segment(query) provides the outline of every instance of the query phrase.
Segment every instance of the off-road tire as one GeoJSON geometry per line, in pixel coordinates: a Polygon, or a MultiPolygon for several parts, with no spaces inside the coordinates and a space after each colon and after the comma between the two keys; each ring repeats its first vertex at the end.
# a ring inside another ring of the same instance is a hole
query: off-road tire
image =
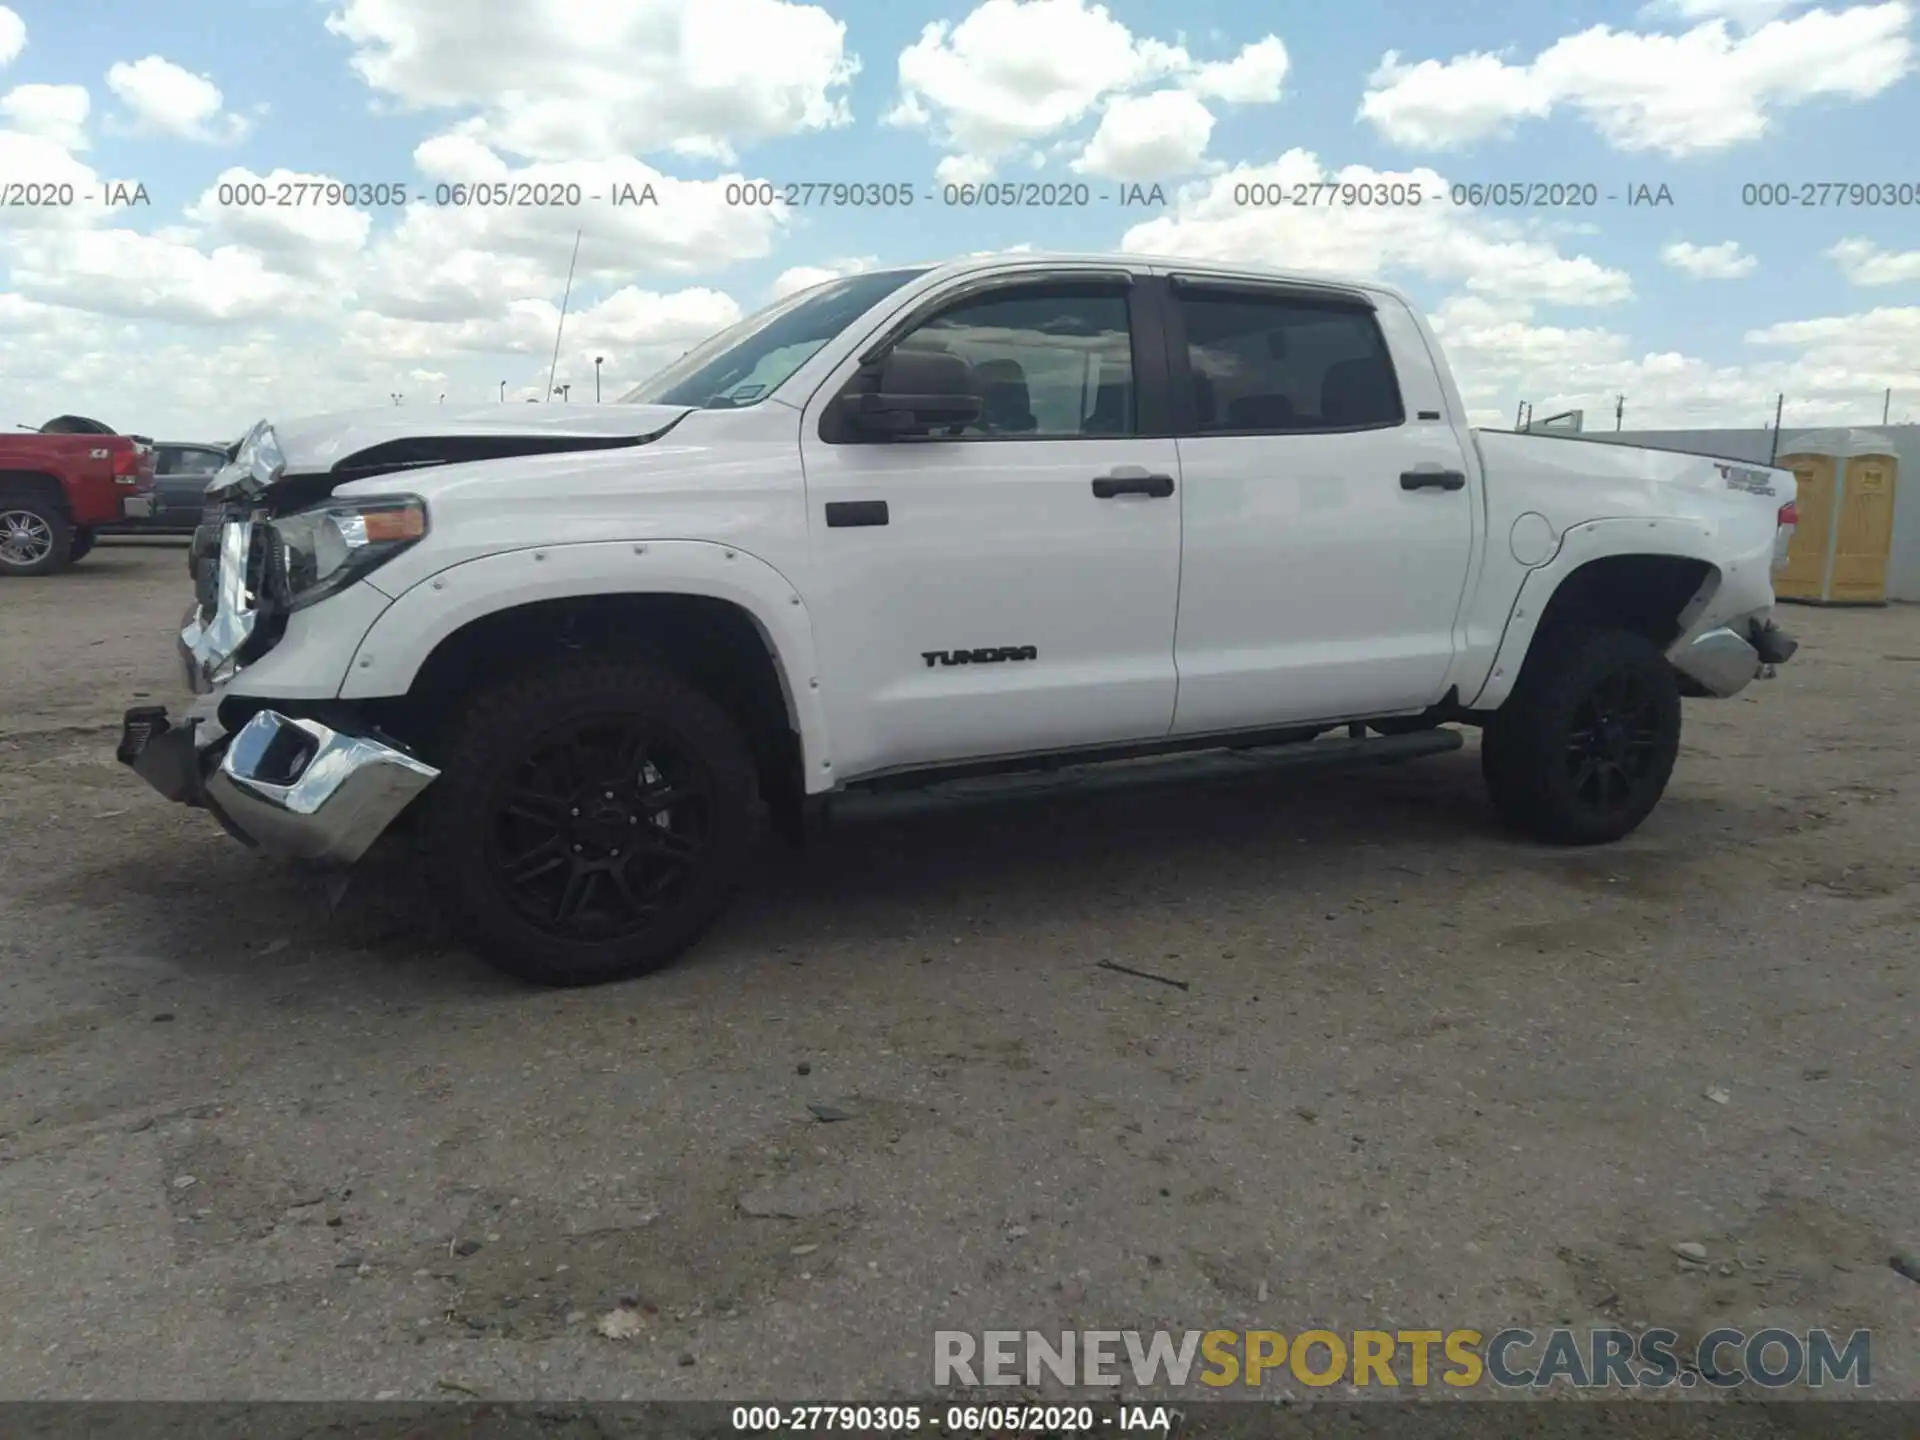
{"type": "Polygon", "coordinates": [[[51,547],[31,563],[17,563],[8,559],[6,550],[0,547],[0,577],[38,577],[58,572],[69,565],[74,532],[63,507],[36,489],[12,489],[0,484],[0,517],[12,512],[32,516],[45,526],[51,537],[51,547]]]}
{"type": "Polygon", "coordinates": [[[1514,691],[1482,730],[1482,771],[1493,804],[1508,824],[1532,838],[1556,845],[1579,846],[1609,843],[1632,833],[1654,809],[1666,789],[1678,751],[1681,731],[1681,701],[1676,679],[1662,652],[1646,638],[1618,628],[1559,627],[1535,637],[1514,691]],[[1614,686],[1639,696],[1641,724],[1633,725],[1617,773],[1609,760],[1599,779],[1587,762],[1602,726],[1591,722],[1608,711],[1604,702],[1614,686]]]}
{"type": "Polygon", "coordinates": [[[69,564],[78,562],[94,548],[97,536],[94,530],[87,528],[75,528],[72,533],[68,555],[69,564]]]}
{"type": "Polygon", "coordinates": [[[737,724],[719,704],[672,672],[634,661],[581,655],[513,677],[475,696],[430,755],[442,772],[422,797],[418,836],[428,885],[453,930],[490,964],[525,981],[546,986],[583,986],[635,978],[668,964],[702,938],[727,908],[752,852],[762,820],[754,760],[737,724]],[[513,887],[499,872],[497,839],[503,789],[540,748],[569,727],[602,722],[644,725],[697,768],[708,793],[704,845],[678,896],[642,929],[609,940],[563,936],[528,919],[513,887]]]}

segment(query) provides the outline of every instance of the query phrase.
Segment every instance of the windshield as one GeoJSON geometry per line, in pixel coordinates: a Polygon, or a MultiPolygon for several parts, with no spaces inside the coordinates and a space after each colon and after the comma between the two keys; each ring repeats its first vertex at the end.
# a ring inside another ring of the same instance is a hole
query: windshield
{"type": "Polygon", "coordinates": [[[685,405],[706,408],[737,408],[763,400],[838,333],[884,297],[928,271],[927,267],[867,272],[806,289],[757,312],[706,341],[622,397],[620,403],[685,405]]]}

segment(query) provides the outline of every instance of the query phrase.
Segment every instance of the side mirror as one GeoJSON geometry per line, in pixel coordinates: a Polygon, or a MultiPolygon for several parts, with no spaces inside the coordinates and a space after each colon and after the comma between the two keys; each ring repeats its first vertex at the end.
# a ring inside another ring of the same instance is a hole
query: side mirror
{"type": "Polygon", "coordinates": [[[908,435],[973,423],[980,418],[982,404],[969,363],[950,353],[895,349],[880,362],[877,382],[871,391],[850,393],[840,401],[848,423],[858,432],[880,435],[908,435]]]}

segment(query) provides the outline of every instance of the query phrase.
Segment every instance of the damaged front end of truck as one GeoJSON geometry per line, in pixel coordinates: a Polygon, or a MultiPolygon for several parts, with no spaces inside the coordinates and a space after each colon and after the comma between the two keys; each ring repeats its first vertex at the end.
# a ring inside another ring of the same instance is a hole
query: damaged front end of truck
{"type": "Polygon", "coordinates": [[[270,707],[251,707],[224,694],[229,681],[277,640],[292,612],[360,578],[372,561],[409,545],[425,534],[425,507],[407,497],[310,512],[312,523],[289,531],[270,494],[284,477],[285,461],[271,426],[263,422],[252,429],[208,488],[209,513],[195,542],[195,600],[179,632],[178,652],[194,702],[177,719],[163,706],[139,706],[126,711],[116,757],[167,799],[210,812],[235,839],[272,853],[313,861],[349,864],[360,858],[439,772],[352,715],[317,707],[298,717],[270,707]]]}

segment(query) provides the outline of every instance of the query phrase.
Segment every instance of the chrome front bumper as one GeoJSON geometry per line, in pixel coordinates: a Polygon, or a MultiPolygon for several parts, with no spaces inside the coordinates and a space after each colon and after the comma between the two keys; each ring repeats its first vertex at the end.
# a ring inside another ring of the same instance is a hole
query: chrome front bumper
{"type": "Polygon", "coordinates": [[[1777,665],[1785,662],[1797,649],[1797,641],[1770,621],[1753,621],[1742,627],[1725,626],[1713,628],[1669,651],[1668,660],[1699,695],[1726,699],[1741,692],[1756,678],[1772,678],[1777,665]]]}
{"type": "Polygon", "coordinates": [[[358,860],[439,772],[392,744],[270,709],[260,711],[229,737],[222,732],[211,706],[198,704],[176,726],[162,707],[141,707],[127,712],[117,757],[168,799],[209,810],[236,839],[273,853],[307,860],[345,864],[358,860]]]}

